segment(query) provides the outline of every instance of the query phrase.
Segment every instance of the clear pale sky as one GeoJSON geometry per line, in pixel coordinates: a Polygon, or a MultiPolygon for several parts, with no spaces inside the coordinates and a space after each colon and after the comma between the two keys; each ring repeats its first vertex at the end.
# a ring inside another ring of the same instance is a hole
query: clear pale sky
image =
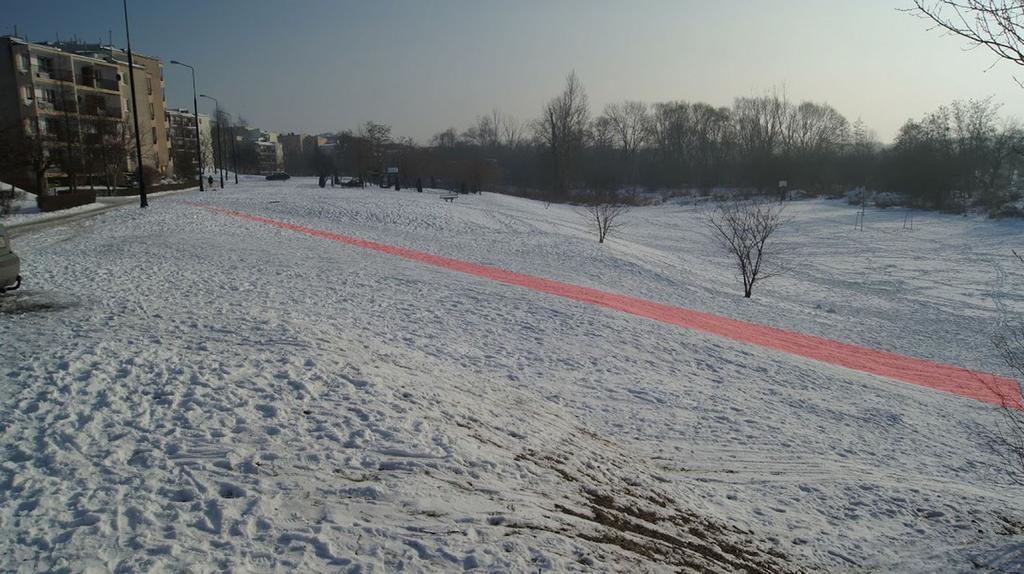
{"type": "MultiPolygon", "coordinates": [[[[903,122],[953,100],[991,96],[1003,104],[1004,115],[1024,118],[1024,90],[1014,82],[1015,66],[997,61],[983,50],[966,51],[963,41],[929,30],[926,22],[897,11],[911,2],[874,0],[632,1],[579,0],[499,1],[495,0],[346,2],[339,0],[130,0],[134,49],[140,52],[196,65],[200,91],[219,98],[228,110],[249,120],[252,125],[275,131],[321,132],[352,128],[367,120],[390,123],[396,134],[422,141],[451,125],[463,130],[478,116],[496,108],[526,120],[537,116],[543,103],[561,89],[565,74],[575,69],[584,84],[595,112],[609,102],[632,98],[649,102],[682,99],[728,106],[735,96],[759,94],[773,87],[784,87],[791,100],[827,101],[852,121],[860,117],[886,142],[903,122]]],[[[76,36],[95,42],[112,32],[115,44],[123,45],[124,27],[120,0],[0,0],[0,34],[17,30],[34,42],[76,36]]],[[[191,83],[186,68],[166,66],[167,96],[171,107],[191,107],[191,83]]]]}

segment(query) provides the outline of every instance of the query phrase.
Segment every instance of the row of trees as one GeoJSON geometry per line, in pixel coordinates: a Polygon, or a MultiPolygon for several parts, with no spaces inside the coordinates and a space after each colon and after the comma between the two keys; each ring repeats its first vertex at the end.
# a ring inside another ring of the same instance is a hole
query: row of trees
{"type": "MultiPolygon", "coordinates": [[[[135,173],[128,168],[134,162],[135,136],[131,123],[99,115],[91,115],[74,108],[72,100],[48,102],[59,113],[40,117],[26,124],[14,123],[0,126],[0,179],[44,196],[49,190],[49,175],[58,170],[62,176],[58,182],[72,192],[86,186],[92,190],[98,186],[109,191],[130,185],[135,173]]],[[[219,123],[222,130],[221,144],[207,132],[202,133],[203,166],[208,170],[232,165],[232,152],[236,151],[240,171],[256,171],[258,164],[253,145],[243,136],[248,130],[244,118],[234,122],[224,111],[214,121],[215,128],[219,123]],[[239,143],[234,150],[230,147],[233,138],[239,143]]],[[[180,181],[194,181],[198,176],[195,143],[171,150],[175,178],[180,181]]],[[[143,174],[149,185],[154,184],[159,176],[154,145],[148,138],[142,138],[143,174]]]]}
{"type": "Polygon", "coordinates": [[[652,104],[630,101],[609,104],[593,115],[583,84],[575,73],[568,75],[563,91],[546,104],[537,120],[523,123],[497,111],[479,118],[474,125],[460,133],[452,127],[435,135],[426,149],[434,160],[426,163],[492,161],[506,191],[529,190],[557,201],[571,201],[595,190],[652,188],[699,189],[725,187],[767,192],[776,190],[779,180],[812,193],[841,194],[856,186],[904,194],[912,204],[941,209],[959,209],[976,204],[994,206],[1016,198],[1015,176],[1024,148],[1024,132],[1014,123],[999,118],[999,106],[990,99],[955,102],[904,124],[892,145],[883,146],[860,120],[851,122],[829,104],[812,102],[792,103],[781,90],[737,99],[728,108],[700,102],[673,101],[652,104]]]}
{"type": "Polygon", "coordinates": [[[1016,197],[1016,178],[1024,145],[1024,131],[1016,124],[1000,120],[997,106],[990,99],[952,103],[926,115],[922,119],[909,121],[902,126],[892,147],[886,151],[879,175],[889,189],[906,193],[916,204],[926,204],[942,209],[962,210],[972,205],[996,206],[1016,197]]]}
{"type": "MultiPolygon", "coordinates": [[[[101,109],[93,108],[89,101],[78,103],[66,90],[63,83],[59,83],[52,100],[44,101],[41,105],[50,107],[55,113],[33,119],[26,124],[15,122],[0,127],[0,175],[6,181],[41,194],[48,192],[47,172],[56,168],[65,175],[63,184],[73,192],[83,185],[94,189],[97,185],[110,189],[125,184],[129,154],[134,149],[135,135],[130,125],[106,116],[101,109]]],[[[153,146],[143,143],[144,160],[148,157],[152,162],[153,146]]]]}

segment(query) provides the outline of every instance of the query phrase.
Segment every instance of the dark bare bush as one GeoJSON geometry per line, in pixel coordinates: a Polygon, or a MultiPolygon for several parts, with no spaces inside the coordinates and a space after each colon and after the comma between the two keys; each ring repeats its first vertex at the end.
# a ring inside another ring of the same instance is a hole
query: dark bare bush
{"type": "MultiPolygon", "coordinates": [[[[1001,459],[1003,475],[1015,484],[1024,485],[1024,410],[1019,398],[1003,396],[999,419],[993,431],[988,433],[988,441],[996,455],[1001,459]]],[[[1017,373],[1019,377],[1024,378],[1024,327],[1019,326],[1010,329],[996,338],[995,345],[1005,364],[1017,373]]]]}
{"type": "Polygon", "coordinates": [[[600,191],[585,195],[578,211],[596,233],[599,243],[603,243],[610,233],[623,227],[626,222],[621,218],[630,211],[631,207],[620,194],[612,191],[600,191]]]}
{"type": "Polygon", "coordinates": [[[744,298],[750,298],[755,284],[778,274],[784,270],[780,259],[777,238],[778,231],[788,222],[783,216],[783,204],[760,198],[746,200],[735,200],[721,203],[706,213],[704,222],[714,237],[733,259],[743,283],[744,298]]]}
{"type": "Polygon", "coordinates": [[[3,189],[0,186],[0,216],[5,216],[11,214],[13,211],[15,198],[17,200],[17,194],[15,189],[12,185],[9,189],[3,189]]]}

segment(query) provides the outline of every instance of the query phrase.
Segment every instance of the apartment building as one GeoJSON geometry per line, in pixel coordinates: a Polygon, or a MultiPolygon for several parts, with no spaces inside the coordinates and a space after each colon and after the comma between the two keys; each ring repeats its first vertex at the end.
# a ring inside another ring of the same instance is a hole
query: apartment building
{"type": "Polygon", "coordinates": [[[257,129],[244,129],[243,133],[239,135],[243,145],[253,146],[255,153],[256,164],[255,168],[259,174],[268,174],[283,170],[284,163],[284,155],[282,143],[278,140],[278,133],[257,129]]]}
{"type": "MultiPolygon", "coordinates": [[[[170,150],[171,171],[180,178],[190,178],[195,176],[198,172],[196,117],[192,110],[180,109],[167,109],[166,116],[168,128],[167,133],[168,143],[170,150]]],[[[198,114],[199,127],[198,136],[202,146],[202,161],[207,170],[212,169],[214,157],[213,152],[213,137],[210,118],[207,114],[198,114]]]]}
{"type": "Polygon", "coordinates": [[[305,156],[308,150],[304,150],[304,142],[308,137],[304,134],[291,133],[287,134],[279,134],[278,139],[282,149],[284,170],[293,175],[306,175],[305,171],[305,156]]]}
{"type": "MultiPolygon", "coordinates": [[[[115,141],[131,140],[131,92],[128,82],[127,53],[114,47],[73,43],[31,43],[13,36],[0,37],[0,128],[20,130],[25,135],[39,140],[59,160],[47,171],[44,184],[67,185],[72,178],[80,184],[110,177],[112,171],[128,172],[135,169],[134,153],[114,160],[120,164],[112,168],[108,162],[96,161],[100,147],[115,141]]],[[[136,88],[134,96],[138,99],[143,162],[166,175],[171,167],[165,113],[162,67],[158,59],[135,54],[136,88]]],[[[30,189],[35,188],[34,178],[28,173],[16,173],[5,176],[30,189]]]]}
{"type": "MultiPolygon", "coordinates": [[[[138,113],[144,164],[154,166],[162,177],[171,173],[170,149],[168,141],[168,127],[166,115],[165,83],[163,66],[158,58],[132,51],[135,68],[135,97],[138,102],[138,113]]],[[[121,74],[123,102],[126,115],[125,120],[131,123],[131,92],[129,88],[128,59],[127,51],[111,46],[78,42],[61,42],[54,45],[69,53],[88,56],[114,62],[119,65],[121,74]]],[[[135,170],[134,157],[129,159],[131,168],[135,170]]]]}

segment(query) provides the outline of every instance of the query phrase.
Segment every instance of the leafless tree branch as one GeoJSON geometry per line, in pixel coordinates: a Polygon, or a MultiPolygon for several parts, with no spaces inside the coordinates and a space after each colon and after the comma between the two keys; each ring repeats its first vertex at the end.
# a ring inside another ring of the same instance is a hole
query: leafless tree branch
{"type": "Polygon", "coordinates": [[[776,234],[788,222],[783,216],[783,206],[760,199],[745,201],[731,201],[720,204],[705,214],[705,224],[728,254],[733,257],[743,283],[744,297],[750,298],[755,283],[771,277],[783,271],[777,258],[777,249],[776,234]]]}

